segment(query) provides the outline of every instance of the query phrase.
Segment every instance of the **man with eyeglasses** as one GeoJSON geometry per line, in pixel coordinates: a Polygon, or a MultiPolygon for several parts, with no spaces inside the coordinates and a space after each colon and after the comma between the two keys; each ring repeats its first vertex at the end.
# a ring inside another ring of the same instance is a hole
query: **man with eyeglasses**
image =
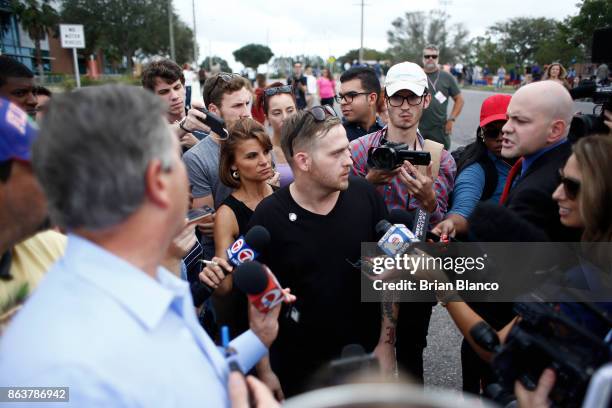
{"type": "MultiPolygon", "coordinates": [[[[219,135],[211,131],[209,135],[183,155],[183,160],[186,164],[193,195],[193,207],[197,208],[207,205],[215,210],[228,195],[233,190],[219,181],[219,158],[220,150],[219,141],[225,139],[227,135],[219,135]]],[[[237,74],[220,73],[207,78],[203,91],[204,103],[210,112],[224,119],[226,128],[230,128],[232,123],[242,118],[251,117],[252,92],[249,81],[237,74]]],[[[215,221],[200,225],[203,238],[204,255],[206,259],[211,259],[214,254],[214,242],[212,238],[215,221]]]]}
{"type": "Polygon", "coordinates": [[[343,117],[342,123],[345,128],[349,142],[367,134],[375,132],[383,128],[384,124],[381,119],[377,116],[377,104],[381,89],[380,82],[374,70],[367,67],[354,67],[344,72],[340,78],[340,91],[335,99],[340,104],[343,117]]]}
{"type": "MultiPolygon", "coordinates": [[[[438,143],[424,139],[418,128],[423,112],[430,104],[431,96],[427,91],[427,77],[422,68],[412,62],[404,62],[390,67],[385,80],[385,102],[388,108],[389,122],[386,128],[359,138],[352,142],[350,146],[353,160],[353,173],[363,177],[375,186],[384,199],[388,209],[401,209],[409,211],[422,210],[430,214],[430,222],[434,225],[441,221],[447,210],[449,194],[453,190],[456,167],[453,157],[438,143]],[[395,170],[383,170],[370,167],[368,163],[368,151],[373,147],[389,144],[405,144],[409,150],[428,151],[433,160],[426,168],[417,168],[407,161],[395,170]]],[[[431,303],[411,303],[403,305],[396,331],[397,335],[397,361],[417,379],[423,379],[423,350],[426,345],[426,339],[431,313],[431,303]]],[[[395,336],[391,336],[381,349],[385,362],[384,366],[390,373],[395,362],[394,346],[396,342],[395,336]]],[[[398,308],[386,309],[386,317],[390,325],[396,326],[398,308]]]]}
{"type": "Polygon", "coordinates": [[[431,97],[431,103],[424,113],[420,123],[419,128],[425,138],[433,140],[444,145],[447,150],[450,148],[450,138],[454,123],[461,112],[464,104],[464,100],[456,81],[452,75],[440,69],[438,64],[439,52],[438,48],[433,45],[427,45],[423,51],[423,68],[427,75],[428,86],[431,97]],[[449,117],[447,117],[447,109],[449,97],[453,99],[454,103],[452,111],[449,117]]]}
{"type": "Polygon", "coordinates": [[[260,259],[269,266],[283,286],[289,286],[300,300],[279,322],[279,336],[271,348],[270,357],[272,366],[258,366],[259,378],[276,378],[270,375],[270,369],[278,376],[285,396],[291,396],[304,391],[311,383],[312,375],[342,353],[343,347],[349,344],[361,344],[369,353],[375,349],[380,337],[381,327],[380,304],[361,302],[361,271],[355,265],[360,260],[361,242],[375,241],[375,225],[388,214],[384,203],[371,184],[360,178],[349,176],[352,164],[346,132],[330,106],[326,105],[299,112],[289,117],[283,124],[281,141],[283,151],[295,177],[294,181],[263,200],[256,209],[250,221],[250,226],[261,225],[269,230],[272,241],[260,259]]]}

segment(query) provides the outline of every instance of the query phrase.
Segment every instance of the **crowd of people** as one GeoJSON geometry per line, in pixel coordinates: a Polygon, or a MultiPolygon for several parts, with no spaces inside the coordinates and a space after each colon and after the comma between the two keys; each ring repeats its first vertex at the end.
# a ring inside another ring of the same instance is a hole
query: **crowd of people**
{"type": "MultiPolygon", "coordinates": [[[[142,88],[106,84],[57,95],[35,85],[33,74],[18,61],[0,55],[0,361],[0,387],[69,387],[71,406],[250,406],[266,407],[329,383],[323,373],[348,345],[358,345],[377,360],[376,381],[423,381],[423,360],[433,305],[442,304],[465,339],[461,348],[464,391],[479,395],[494,378],[490,353],[475,340],[470,329],[485,320],[504,342],[518,319],[510,304],[468,302],[447,291],[436,291],[436,302],[362,302],[362,243],[379,241],[378,223],[399,210],[410,217],[426,212],[431,236],[473,242],[511,240],[473,217],[483,210],[517,218],[517,228],[527,224],[539,241],[604,243],[612,240],[611,134],[588,135],[573,144],[568,140],[574,109],[561,64],[550,64],[543,80],[523,85],[513,95],[495,94],[484,99],[472,144],[450,153],[450,134],[465,102],[455,77],[440,68],[438,47],[427,45],[420,65],[409,61],[392,65],[382,80],[374,68],[351,66],[336,80],[327,69],[314,83],[309,68],[296,63],[290,79],[269,84],[260,78],[257,89],[239,74],[219,73],[208,77],[202,85],[202,102],[193,98],[186,107],[186,79],[182,68],[168,58],[149,63],[142,72],[142,88]],[[265,227],[271,238],[257,256],[280,284],[283,302],[266,313],[254,306],[232,281],[236,267],[227,251],[256,226],[265,227]],[[404,159],[394,168],[379,168],[370,160],[371,151],[382,146],[428,154],[430,164],[418,165],[404,159]],[[194,221],[185,217],[189,209],[214,208],[214,214],[194,221]],[[218,134],[208,125],[216,117],[221,118],[228,134],[218,134]],[[447,116],[448,100],[453,99],[453,109],[447,116]]],[[[544,370],[540,386],[529,391],[517,380],[516,394],[520,407],[540,407],[555,382],[555,372],[544,370]]],[[[593,327],[577,318],[577,324],[611,344],[610,325],[593,327]]],[[[612,112],[604,111],[604,123],[612,129],[612,112]]],[[[344,372],[333,379],[334,384],[350,381],[344,372]]],[[[609,313],[612,303],[599,303],[609,313]]]]}

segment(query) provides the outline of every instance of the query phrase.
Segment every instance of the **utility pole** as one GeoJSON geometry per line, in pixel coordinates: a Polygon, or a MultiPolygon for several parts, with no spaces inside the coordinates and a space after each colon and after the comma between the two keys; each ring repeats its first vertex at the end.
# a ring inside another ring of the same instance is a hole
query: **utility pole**
{"type": "Polygon", "coordinates": [[[359,61],[360,66],[363,62],[363,48],[364,28],[364,0],[361,0],[361,29],[360,40],[359,61]]]}
{"type": "Polygon", "coordinates": [[[193,25],[193,60],[196,65],[197,65],[198,61],[198,47],[197,43],[196,26],[196,21],[195,4],[195,0],[192,0],[193,25]]]}
{"type": "Polygon", "coordinates": [[[174,62],[176,60],[175,51],[174,37],[173,26],[173,17],[172,4],[172,0],[168,0],[168,15],[169,27],[170,49],[171,58],[174,62]]]}

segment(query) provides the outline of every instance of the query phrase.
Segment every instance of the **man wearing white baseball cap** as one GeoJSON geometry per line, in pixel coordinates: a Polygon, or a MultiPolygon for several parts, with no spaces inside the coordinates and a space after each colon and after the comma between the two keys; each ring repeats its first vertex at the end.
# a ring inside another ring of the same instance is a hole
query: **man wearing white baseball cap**
{"type": "MultiPolygon", "coordinates": [[[[403,62],[390,67],[385,80],[385,102],[388,109],[389,121],[386,127],[379,131],[361,137],[353,141],[350,145],[353,161],[353,172],[376,185],[378,192],[382,195],[389,210],[400,209],[412,212],[419,209],[429,213],[431,226],[443,218],[447,210],[449,196],[454,186],[456,167],[454,160],[441,144],[424,138],[418,130],[419,122],[424,110],[429,106],[431,99],[428,89],[427,76],[421,67],[411,62],[403,62]],[[406,160],[393,170],[376,168],[377,164],[368,158],[368,151],[381,145],[403,150],[429,152],[432,159],[428,166],[416,166],[406,160]]],[[[391,334],[385,338],[381,337],[379,345],[387,345],[383,347],[378,347],[376,352],[387,351],[378,357],[384,362],[382,366],[390,371],[394,363],[394,350],[395,340],[393,333],[398,333],[397,359],[414,377],[422,379],[423,371],[422,353],[425,346],[431,310],[431,303],[410,303],[402,306],[406,319],[402,319],[396,331],[394,327],[399,309],[399,305],[385,309],[384,324],[391,328],[382,332],[391,334]]]]}

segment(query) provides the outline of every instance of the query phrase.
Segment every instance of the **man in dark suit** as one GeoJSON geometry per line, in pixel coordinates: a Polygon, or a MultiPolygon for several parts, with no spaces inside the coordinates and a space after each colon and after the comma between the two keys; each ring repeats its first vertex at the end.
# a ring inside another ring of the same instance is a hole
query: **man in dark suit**
{"type": "Polygon", "coordinates": [[[575,230],[563,226],[560,222],[558,206],[551,197],[558,184],[558,170],[563,167],[571,153],[571,146],[567,139],[573,112],[573,101],[565,88],[554,81],[544,81],[529,84],[519,89],[513,96],[507,110],[508,120],[502,129],[503,133],[502,156],[508,158],[522,158],[518,174],[504,204],[522,218],[544,231],[551,241],[577,241],[580,237],[575,230]]]}

